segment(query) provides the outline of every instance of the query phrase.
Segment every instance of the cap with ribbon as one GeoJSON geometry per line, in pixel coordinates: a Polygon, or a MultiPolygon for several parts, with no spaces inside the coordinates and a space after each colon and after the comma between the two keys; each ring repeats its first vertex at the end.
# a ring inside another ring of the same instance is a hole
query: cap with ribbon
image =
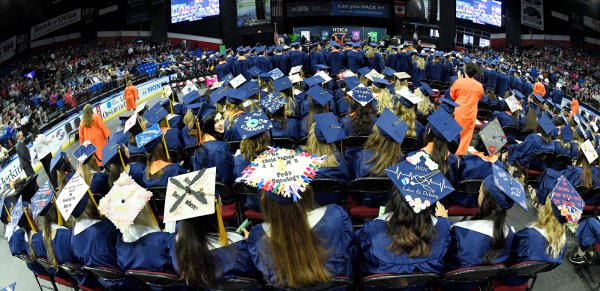
{"type": "Polygon", "coordinates": [[[405,137],[408,129],[408,125],[404,122],[396,115],[388,109],[386,108],[378,119],[375,124],[384,137],[390,138],[401,145],[405,137]]]}
{"type": "Polygon", "coordinates": [[[82,145],[76,149],[73,153],[73,155],[79,162],[83,164],[84,163],[95,153],[97,149],[92,143],[86,145],[86,144],[82,145]]]}
{"type": "Polygon", "coordinates": [[[325,142],[329,144],[336,142],[343,139],[347,137],[342,122],[341,124],[339,118],[329,111],[328,113],[317,114],[314,116],[315,124],[315,135],[321,142],[325,142]]]}
{"type": "Polygon", "coordinates": [[[440,109],[431,114],[427,119],[429,121],[430,127],[433,133],[438,139],[443,140],[450,142],[454,140],[459,135],[463,128],[454,120],[454,118],[444,110],[440,109]]]}

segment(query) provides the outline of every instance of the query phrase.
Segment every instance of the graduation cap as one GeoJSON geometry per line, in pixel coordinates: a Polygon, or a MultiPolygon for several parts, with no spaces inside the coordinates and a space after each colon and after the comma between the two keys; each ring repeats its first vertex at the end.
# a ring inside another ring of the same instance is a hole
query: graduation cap
{"type": "Polygon", "coordinates": [[[200,93],[197,91],[193,91],[189,93],[182,97],[182,100],[183,104],[191,104],[197,101],[200,97],[200,93]]]}
{"type": "Polygon", "coordinates": [[[418,152],[403,161],[385,170],[386,174],[391,180],[415,213],[419,213],[424,210],[434,205],[438,201],[455,191],[451,184],[439,170],[437,164],[431,160],[428,154],[422,152],[418,152]]]}
{"type": "Polygon", "coordinates": [[[254,78],[258,78],[259,74],[260,76],[261,70],[255,66],[251,67],[253,68],[248,69],[247,73],[251,75],[254,78]]]}
{"type": "Polygon", "coordinates": [[[157,138],[162,136],[162,132],[159,126],[156,123],[151,126],[141,133],[135,136],[136,142],[138,147],[140,148],[146,145],[157,138]]]}
{"type": "Polygon", "coordinates": [[[53,157],[51,161],[50,167],[50,171],[55,171],[58,166],[60,168],[63,164],[63,163],[67,161],[67,155],[65,152],[61,151],[58,151],[53,157]]]}
{"type": "Polygon", "coordinates": [[[201,120],[207,117],[211,114],[216,111],[216,108],[213,106],[205,103],[201,103],[200,109],[198,111],[198,119],[201,120]]]}
{"type": "Polygon", "coordinates": [[[386,78],[390,78],[396,74],[396,70],[395,72],[392,68],[388,67],[387,67],[383,70],[382,74],[383,72],[383,74],[386,78]]]}
{"type": "Polygon", "coordinates": [[[286,98],[278,92],[274,91],[269,93],[258,101],[259,105],[263,107],[263,108],[271,113],[274,113],[281,108],[287,104],[288,102],[287,98],[286,98]]]}
{"type": "Polygon", "coordinates": [[[538,102],[543,103],[544,101],[544,99],[542,95],[540,94],[532,94],[538,102]]]}
{"type": "Polygon", "coordinates": [[[422,94],[429,97],[433,95],[434,93],[433,89],[426,83],[422,82],[420,82],[421,86],[419,87],[422,94]]]}
{"type": "Polygon", "coordinates": [[[307,91],[307,95],[309,96],[315,101],[322,106],[325,106],[333,97],[333,95],[331,94],[326,90],[319,86],[313,86],[307,91]]]}
{"type": "Polygon", "coordinates": [[[369,46],[373,48],[377,47],[377,44],[375,42],[371,42],[370,41],[369,46]]]}
{"type": "Polygon", "coordinates": [[[389,85],[389,83],[386,79],[375,77],[372,78],[373,85],[374,85],[379,88],[387,88],[385,87],[389,85]]]}
{"type": "Polygon", "coordinates": [[[324,70],[322,71],[329,70],[329,67],[325,65],[321,64],[318,64],[314,66],[320,70],[324,70]]]}
{"type": "Polygon", "coordinates": [[[314,117],[315,123],[315,135],[319,140],[328,144],[334,143],[347,137],[342,124],[340,122],[337,116],[330,112],[327,113],[317,114],[314,117]]]}
{"type": "Polygon", "coordinates": [[[445,110],[448,114],[452,114],[455,110],[455,108],[460,106],[459,104],[448,98],[438,98],[440,99],[437,99],[441,101],[440,106],[441,109],[445,110]]]}
{"type": "MultiPolygon", "coordinates": [[[[119,154],[120,154],[120,142],[119,144],[117,140],[112,140],[112,139],[103,147],[102,152],[102,163],[104,167],[114,158],[119,154]]],[[[124,163],[122,159],[122,156],[120,160],[124,163]]]]}
{"type": "Polygon", "coordinates": [[[365,76],[365,78],[368,73],[369,75],[370,69],[367,67],[362,67],[364,68],[359,68],[358,70],[358,74],[361,76],[365,76]]]}
{"type": "Polygon", "coordinates": [[[442,51],[438,51],[434,53],[434,57],[439,57],[443,56],[443,52],[442,51]]]}
{"type": "Polygon", "coordinates": [[[209,97],[210,97],[210,100],[211,104],[215,104],[222,100],[225,96],[228,90],[232,90],[225,87],[220,87],[211,93],[209,97]]]}
{"type": "Polygon", "coordinates": [[[378,119],[375,124],[382,134],[384,136],[392,139],[399,144],[401,144],[405,137],[406,133],[408,129],[408,125],[404,122],[396,115],[388,109],[386,107],[378,119]]]}
{"type": "Polygon", "coordinates": [[[495,164],[492,164],[492,174],[486,177],[483,181],[486,188],[493,197],[497,204],[505,209],[510,209],[515,202],[527,212],[527,207],[525,193],[522,184],[512,177],[511,175],[495,164]]]}
{"type": "Polygon", "coordinates": [[[149,110],[145,113],[143,117],[147,120],[149,124],[153,124],[158,123],[168,115],[168,113],[163,107],[159,106],[154,106],[149,110]]]}
{"type": "Polygon", "coordinates": [[[54,191],[52,186],[49,181],[46,181],[31,198],[32,216],[34,220],[39,216],[45,215],[50,208],[48,207],[52,204],[54,197],[54,191]]]}
{"type": "Polygon", "coordinates": [[[95,152],[98,149],[91,143],[87,145],[82,145],[76,149],[73,153],[73,156],[82,164],[86,162],[95,152]]]}
{"type": "Polygon", "coordinates": [[[135,110],[135,113],[139,115],[140,114],[146,109],[147,105],[147,101],[145,102],[144,102],[137,106],[135,110]]]}
{"type": "Polygon", "coordinates": [[[217,199],[215,187],[216,171],[216,166],[185,174],[169,178],[166,191],[164,215],[164,223],[173,222],[186,219],[214,214],[217,210],[216,205],[217,199]]]}
{"type": "Polygon", "coordinates": [[[553,212],[560,222],[572,225],[576,225],[581,217],[585,204],[582,198],[566,178],[562,174],[551,192],[550,198],[553,205],[553,212]]]}
{"type": "Polygon", "coordinates": [[[323,71],[319,71],[315,73],[315,76],[319,76],[323,78],[324,82],[322,83],[326,83],[332,80],[332,78],[327,74],[323,71]]]}
{"type": "Polygon", "coordinates": [[[394,76],[400,80],[406,79],[410,79],[411,77],[410,75],[405,72],[396,72],[398,73],[394,73],[394,76]]]}
{"type": "MultiPolygon", "coordinates": [[[[232,73],[229,73],[220,80],[221,81],[223,86],[224,86],[228,85],[231,80],[233,80],[234,77],[232,73]]],[[[212,87],[211,88],[212,90],[212,87]]]]}
{"type": "Polygon", "coordinates": [[[538,124],[546,134],[550,134],[555,128],[555,126],[551,119],[547,116],[547,115],[543,114],[542,115],[538,120],[538,124]]]}
{"type": "Polygon", "coordinates": [[[581,144],[580,149],[583,153],[590,164],[594,162],[598,157],[598,154],[591,141],[590,140],[586,140],[585,142],[581,144]]]}
{"type": "Polygon", "coordinates": [[[237,88],[242,84],[245,82],[246,82],[246,78],[241,74],[239,74],[228,83],[234,88],[237,88]]]}
{"type": "Polygon", "coordinates": [[[373,93],[370,88],[365,87],[364,85],[360,84],[359,80],[359,85],[355,87],[350,91],[348,93],[349,97],[350,96],[357,102],[363,106],[367,105],[368,103],[372,101],[375,97],[373,93]]]}
{"type": "Polygon", "coordinates": [[[314,178],[324,162],[324,158],[313,155],[305,151],[268,147],[265,151],[258,156],[254,161],[241,172],[242,176],[236,179],[236,182],[242,182],[248,185],[265,191],[266,197],[277,203],[284,204],[291,204],[302,198],[302,193],[314,178]]]}
{"type": "Polygon", "coordinates": [[[240,89],[236,90],[229,90],[226,94],[226,101],[229,103],[237,105],[241,104],[243,102],[250,96],[248,91],[240,89]]]}
{"type": "Polygon", "coordinates": [[[290,69],[290,73],[289,74],[290,76],[296,74],[298,74],[302,72],[302,65],[297,65],[299,66],[295,66],[290,69]]]}
{"type": "Polygon", "coordinates": [[[300,46],[300,42],[293,42],[289,44],[291,45],[289,46],[295,47],[299,47],[300,46]]]}
{"type": "Polygon", "coordinates": [[[506,104],[509,108],[511,112],[514,112],[518,110],[521,110],[522,108],[521,102],[514,96],[516,95],[511,95],[511,96],[507,98],[504,100],[506,104]]]}
{"type": "Polygon", "coordinates": [[[259,79],[263,81],[269,81],[271,78],[271,76],[269,72],[264,72],[259,75],[259,79]]]}
{"type": "Polygon", "coordinates": [[[153,194],[138,184],[126,173],[122,172],[119,177],[114,183],[109,192],[99,201],[98,208],[99,212],[110,220],[121,232],[126,239],[130,233],[133,222],[141,211],[146,207],[147,203],[151,198],[153,194]]]}
{"type": "Polygon", "coordinates": [[[422,98],[418,96],[413,94],[408,88],[404,88],[398,92],[396,93],[400,96],[399,100],[401,104],[407,108],[412,108],[422,100],[422,98]]]}
{"type": "Polygon", "coordinates": [[[329,42],[330,46],[335,47],[339,49],[341,47],[338,43],[334,41],[331,41],[329,42]]]}
{"type": "Polygon", "coordinates": [[[355,76],[345,77],[344,81],[346,84],[346,88],[347,86],[348,90],[352,90],[357,87],[361,85],[361,83],[358,77],[355,76]]]}
{"type": "Polygon", "coordinates": [[[286,89],[291,88],[293,84],[291,79],[289,77],[285,76],[283,76],[273,81],[273,85],[276,91],[282,91],[286,89]]]}
{"type": "Polygon", "coordinates": [[[488,152],[489,156],[492,156],[499,152],[502,147],[507,143],[507,139],[499,122],[497,118],[487,124],[479,133],[480,137],[484,144],[488,152]]]}
{"type": "Polygon", "coordinates": [[[10,214],[11,220],[9,224],[10,227],[7,227],[7,229],[16,229],[16,228],[20,223],[24,213],[24,207],[22,199],[22,194],[18,199],[16,203],[14,205],[10,214]]]}
{"type": "Polygon", "coordinates": [[[361,43],[359,42],[355,42],[351,45],[355,48],[360,48],[361,47],[361,43]]]}
{"type": "Polygon", "coordinates": [[[303,81],[302,76],[301,78],[300,74],[295,74],[293,75],[289,75],[289,79],[292,83],[293,84],[299,83],[299,82],[303,81]]]}
{"type": "Polygon", "coordinates": [[[306,84],[310,87],[312,87],[318,84],[325,82],[325,79],[318,75],[314,75],[314,76],[304,79],[305,84],[306,84]]]}
{"type": "Polygon", "coordinates": [[[431,127],[430,127],[433,133],[438,139],[445,140],[449,142],[453,141],[460,133],[462,131],[462,127],[455,121],[449,113],[444,110],[438,109],[427,118],[431,127]]]}
{"type": "Polygon", "coordinates": [[[252,112],[247,113],[243,113],[238,119],[235,124],[235,128],[236,128],[239,134],[242,139],[247,139],[264,132],[272,128],[272,124],[270,120],[262,110],[257,110],[252,112]]]}
{"type": "Polygon", "coordinates": [[[574,135],[573,131],[567,122],[567,125],[562,126],[560,130],[561,130],[561,135],[563,140],[567,142],[569,142],[573,140],[574,135]]]}
{"type": "MultiPolygon", "coordinates": [[[[131,116],[125,121],[123,129],[122,134],[124,134],[130,130],[131,128],[137,124],[137,120],[138,116],[137,113],[135,113],[131,116]]],[[[113,138],[112,136],[111,138],[113,138]]]]}
{"type": "Polygon", "coordinates": [[[376,78],[383,79],[386,77],[384,75],[377,72],[376,70],[372,69],[371,69],[368,74],[365,75],[366,78],[374,82],[375,77],[376,78]]]}
{"type": "Polygon", "coordinates": [[[87,185],[82,176],[77,173],[75,173],[64,187],[56,200],[56,202],[58,209],[66,221],[73,215],[75,217],[79,217],[86,207],[89,198],[87,197],[86,193],[88,193],[89,186],[87,185]]]}

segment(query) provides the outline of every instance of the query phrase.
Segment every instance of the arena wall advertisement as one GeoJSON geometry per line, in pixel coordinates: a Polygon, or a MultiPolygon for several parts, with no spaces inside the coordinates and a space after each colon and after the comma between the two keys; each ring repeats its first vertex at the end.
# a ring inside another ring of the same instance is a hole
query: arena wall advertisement
{"type": "MultiPolygon", "coordinates": [[[[55,154],[59,149],[66,149],[68,146],[77,141],[70,138],[65,128],[67,124],[73,124],[74,119],[82,115],[79,113],[73,115],[62,121],[52,128],[43,133],[54,142],[49,146],[55,154]]],[[[123,92],[111,95],[95,104],[96,112],[102,115],[103,119],[107,121],[118,116],[121,113],[125,111],[125,102],[123,98],[123,92]]],[[[141,103],[162,93],[162,84],[169,83],[171,79],[176,75],[171,75],[155,79],[141,84],[137,86],[139,98],[137,103],[141,103]]],[[[24,178],[26,177],[25,173],[20,166],[17,155],[13,155],[10,159],[6,166],[0,170],[0,188],[3,188],[6,183],[19,177],[24,178]]],[[[31,143],[26,144],[30,151],[30,155],[34,161],[33,167],[36,171],[42,168],[41,162],[37,161],[43,157],[37,157],[31,143]]]]}
{"type": "Polygon", "coordinates": [[[80,8],[68,12],[31,27],[31,40],[34,40],[42,36],[74,23],[81,21],[81,10],[80,8]]]}

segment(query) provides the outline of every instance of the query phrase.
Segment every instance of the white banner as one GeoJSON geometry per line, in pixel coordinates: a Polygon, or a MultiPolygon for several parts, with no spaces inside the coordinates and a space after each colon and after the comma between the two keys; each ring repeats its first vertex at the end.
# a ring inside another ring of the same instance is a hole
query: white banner
{"type": "Polygon", "coordinates": [[[81,10],[80,8],[65,13],[54,18],[48,20],[32,27],[31,30],[31,40],[34,40],[42,36],[74,23],[81,21],[81,10]]]}
{"type": "MultiPolygon", "coordinates": [[[[73,125],[73,121],[76,117],[80,117],[82,114],[74,114],[59,123],[51,129],[44,132],[44,134],[53,141],[49,146],[54,154],[61,149],[66,149],[70,144],[68,133],[65,128],[67,124],[73,125]]],[[[95,106],[98,113],[102,115],[104,122],[112,119],[125,110],[125,104],[122,93],[112,95],[112,96],[101,101],[95,106]]],[[[170,80],[177,75],[174,74],[149,81],[138,86],[139,98],[137,103],[141,103],[162,93],[162,83],[170,83],[170,80]]],[[[0,189],[6,183],[19,177],[24,178],[27,176],[20,166],[17,155],[14,155],[9,162],[0,172],[0,189]]],[[[44,158],[36,155],[31,143],[26,146],[28,146],[32,160],[44,158]]],[[[40,169],[43,165],[35,160],[32,166],[36,170],[40,169]]]]}
{"type": "Polygon", "coordinates": [[[1,63],[15,56],[17,44],[16,46],[16,36],[13,36],[0,44],[0,63],[1,63]]]}
{"type": "Polygon", "coordinates": [[[544,19],[543,0],[521,0],[521,24],[542,30],[544,29],[544,19]]]}

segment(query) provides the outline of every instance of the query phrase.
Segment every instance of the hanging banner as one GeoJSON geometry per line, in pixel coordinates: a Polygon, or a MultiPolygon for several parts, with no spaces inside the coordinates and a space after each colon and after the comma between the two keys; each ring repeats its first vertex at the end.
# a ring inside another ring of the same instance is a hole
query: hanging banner
{"type": "Polygon", "coordinates": [[[544,19],[543,4],[543,0],[521,0],[521,24],[538,29],[543,30],[544,28],[544,19]]]}
{"type": "Polygon", "coordinates": [[[80,21],[81,19],[81,9],[79,8],[63,14],[39,24],[32,27],[31,30],[31,40],[34,40],[42,36],[50,33],[59,29],[80,21]]]}
{"type": "Polygon", "coordinates": [[[14,36],[1,43],[0,44],[0,63],[1,63],[15,56],[16,52],[16,46],[17,48],[16,41],[16,36],[14,36]]]}
{"type": "Polygon", "coordinates": [[[151,17],[150,8],[148,0],[127,0],[126,13],[126,25],[129,25],[149,21],[151,17]]]}
{"type": "Polygon", "coordinates": [[[391,18],[391,7],[390,3],[376,3],[364,1],[351,2],[349,1],[331,1],[331,16],[353,16],[368,17],[372,17],[391,18]]]}

